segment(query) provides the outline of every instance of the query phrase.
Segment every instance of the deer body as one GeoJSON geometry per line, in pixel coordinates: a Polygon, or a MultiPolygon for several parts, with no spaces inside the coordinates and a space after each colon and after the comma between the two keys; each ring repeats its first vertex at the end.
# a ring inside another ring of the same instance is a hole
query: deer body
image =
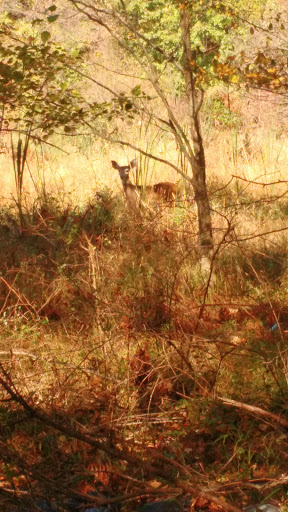
{"type": "Polygon", "coordinates": [[[129,174],[131,169],[136,167],[136,160],[134,159],[126,166],[121,166],[115,161],[111,161],[112,167],[118,170],[123,187],[128,203],[134,206],[138,205],[141,201],[141,197],[148,201],[152,200],[158,202],[163,200],[167,202],[171,201],[171,203],[175,204],[175,198],[182,192],[179,186],[173,183],[167,182],[161,182],[151,186],[141,186],[133,184],[130,179],[129,174]]]}
{"type": "Polygon", "coordinates": [[[175,203],[175,199],[181,194],[181,190],[179,186],[176,184],[168,182],[162,182],[158,183],[153,186],[154,193],[161,197],[167,201],[174,201],[175,203]]]}

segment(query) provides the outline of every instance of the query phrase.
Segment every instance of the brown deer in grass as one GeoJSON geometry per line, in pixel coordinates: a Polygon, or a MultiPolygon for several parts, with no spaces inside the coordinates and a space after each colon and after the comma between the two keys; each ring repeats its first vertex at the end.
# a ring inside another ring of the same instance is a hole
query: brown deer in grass
{"type": "Polygon", "coordinates": [[[180,196],[181,192],[181,189],[179,185],[169,182],[161,182],[156,184],[152,186],[154,193],[159,196],[157,197],[161,197],[166,201],[172,201],[175,203],[176,198],[180,196]]]}
{"type": "Polygon", "coordinates": [[[129,176],[131,169],[137,166],[136,160],[135,159],[125,166],[121,166],[115,161],[111,161],[113,168],[118,170],[123,187],[128,203],[134,206],[138,205],[141,201],[141,197],[149,201],[159,202],[160,201],[171,202],[171,205],[175,205],[175,200],[181,193],[181,188],[176,184],[168,182],[161,182],[151,186],[140,186],[132,183],[129,176]]]}

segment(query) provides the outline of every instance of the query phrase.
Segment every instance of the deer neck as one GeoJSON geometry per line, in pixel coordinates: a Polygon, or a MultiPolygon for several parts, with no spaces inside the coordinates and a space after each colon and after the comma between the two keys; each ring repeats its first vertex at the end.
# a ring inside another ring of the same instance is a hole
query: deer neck
{"type": "Polygon", "coordinates": [[[125,191],[128,189],[136,189],[136,187],[131,181],[129,177],[130,176],[127,176],[122,179],[122,181],[123,187],[125,191]]]}

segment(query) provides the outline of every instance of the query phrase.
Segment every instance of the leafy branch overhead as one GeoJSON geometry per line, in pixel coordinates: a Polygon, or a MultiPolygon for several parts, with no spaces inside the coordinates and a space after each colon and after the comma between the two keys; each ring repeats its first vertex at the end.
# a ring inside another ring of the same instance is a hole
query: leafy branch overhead
{"type": "Polygon", "coordinates": [[[239,85],[243,84],[248,87],[267,90],[273,92],[287,91],[288,87],[288,73],[286,57],[282,56],[275,58],[275,56],[270,56],[259,50],[253,58],[248,58],[243,50],[238,58],[234,56],[229,57],[225,62],[221,62],[215,58],[214,63],[214,71],[216,76],[224,82],[239,85]]]}
{"type": "Polygon", "coordinates": [[[96,122],[101,125],[103,120],[133,112],[133,104],[131,99],[138,94],[137,90],[130,96],[122,94],[114,96],[112,100],[105,102],[88,101],[82,94],[79,85],[79,72],[83,71],[83,52],[68,49],[51,41],[51,34],[47,31],[40,32],[34,37],[25,34],[20,37],[17,22],[10,22],[1,24],[0,63],[0,98],[2,106],[2,129],[11,130],[16,129],[25,131],[32,128],[32,133],[36,131],[46,137],[50,135],[56,130],[63,127],[66,133],[73,131],[85,124],[90,124],[96,122]]]}
{"type": "MultiPolygon", "coordinates": [[[[162,80],[168,66],[180,91],[184,92],[183,69],[183,48],[179,42],[181,38],[180,19],[184,7],[189,12],[191,32],[191,54],[190,67],[193,72],[196,87],[206,88],[219,80],[232,84],[258,87],[276,91],[286,89],[288,84],[286,53],[282,50],[269,49],[267,45],[253,53],[240,47],[240,51],[236,51],[234,42],[236,37],[255,38],[260,30],[240,16],[239,9],[222,2],[181,2],[173,0],[154,0],[142,4],[136,0],[120,5],[119,12],[100,5],[71,0],[72,4],[90,17],[105,25],[108,16],[113,16],[119,40],[142,61],[147,51],[162,80]]],[[[144,93],[138,84],[129,94],[110,90],[106,101],[98,102],[83,95],[81,86],[82,80],[90,79],[102,88],[108,87],[86,72],[86,47],[72,48],[53,42],[49,27],[59,19],[56,5],[51,5],[46,12],[46,18],[37,18],[29,24],[33,27],[33,32],[20,26],[18,21],[2,16],[0,52],[0,96],[2,107],[2,127],[7,129],[38,130],[45,136],[49,136],[56,130],[63,127],[67,134],[85,125],[102,127],[114,118],[134,117],[144,106],[136,100],[151,100],[150,96],[144,93]],[[45,30],[40,30],[46,20],[45,30]]],[[[285,30],[280,15],[274,23],[270,22],[266,31],[272,39],[274,27],[285,30]]]]}

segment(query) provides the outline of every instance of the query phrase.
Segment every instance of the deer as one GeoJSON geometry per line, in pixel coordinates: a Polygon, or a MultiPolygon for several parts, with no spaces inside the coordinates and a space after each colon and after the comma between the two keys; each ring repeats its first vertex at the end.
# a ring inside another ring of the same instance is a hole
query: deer
{"type": "Polygon", "coordinates": [[[120,166],[115,160],[111,161],[112,167],[118,170],[125,194],[128,203],[134,206],[141,204],[141,196],[148,200],[157,201],[162,201],[171,202],[171,204],[175,205],[175,199],[181,192],[180,186],[169,182],[161,182],[151,186],[142,186],[133,184],[130,179],[129,174],[132,169],[137,167],[136,159],[133,159],[128,165],[120,166]]]}
{"type": "Polygon", "coordinates": [[[175,199],[181,194],[181,189],[179,185],[169,182],[161,182],[154,185],[153,184],[153,189],[154,193],[161,197],[166,201],[171,201],[175,203],[175,199]]]}

